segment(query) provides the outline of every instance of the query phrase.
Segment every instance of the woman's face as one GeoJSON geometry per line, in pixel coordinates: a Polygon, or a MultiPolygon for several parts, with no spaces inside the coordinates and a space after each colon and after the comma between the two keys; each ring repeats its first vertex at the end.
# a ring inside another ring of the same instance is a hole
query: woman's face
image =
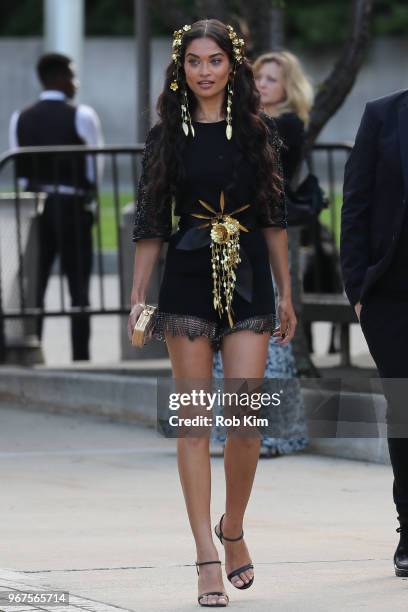
{"type": "Polygon", "coordinates": [[[226,52],[222,50],[214,40],[210,38],[200,38],[192,41],[186,49],[184,67],[187,84],[197,97],[206,98],[210,98],[218,95],[225,90],[232,68],[229,58],[226,52]]]}
{"type": "Polygon", "coordinates": [[[261,106],[271,106],[276,105],[284,101],[286,97],[286,93],[283,80],[282,67],[274,61],[270,61],[263,64],[255,76],[255,81],[261,96],[261,106]]]}

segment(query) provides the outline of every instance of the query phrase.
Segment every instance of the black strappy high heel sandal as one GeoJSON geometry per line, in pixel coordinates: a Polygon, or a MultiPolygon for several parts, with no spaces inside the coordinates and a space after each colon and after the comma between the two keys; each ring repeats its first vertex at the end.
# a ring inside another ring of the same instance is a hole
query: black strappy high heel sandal
{"type": "MultiPolygon", "coordinates": [[[[224,592],[206,592],[198,595],[198,602],[200,606],[205,607],[225,607],[229,604],[229,599],[228,595],[224,592]],[[205,603],[201,603],[202,598],[209,595],[213,595],[222,596],[226,598],[227,602],[226,604],[222,603],[211,604],[205,603]]],[[[218,561],[211,561],[197,562],[195,563],[197,572],[198,576],[199,574],[198,566],[217,563],[221,564],[221,561],[217,560],[218,561]]]]}
{"type": "MultiPolygon", "coordinates": [[[[235,585],[232,581],[232,578],[249,569],[253,569],[254,567],[252,563],[249,563],[230,572],[227,576],[228,579],[235,588],[242,590],[249,588],[254,582],[254,577],[251,578],[249,582],[240,587],[235,585]]],[[[214,526],[214,531],[222,545],[224,540],[233,542],[241,540],[244,536],[243,530],[239,537],[235,538],[229,538],[224,535],[222,529],[222,523],[225,513],[221,517],[219,524],[219,534],[216,529],[217,525],[214,526]]],[[[242,580],[242,578],[239,579],[242,580]]]]}

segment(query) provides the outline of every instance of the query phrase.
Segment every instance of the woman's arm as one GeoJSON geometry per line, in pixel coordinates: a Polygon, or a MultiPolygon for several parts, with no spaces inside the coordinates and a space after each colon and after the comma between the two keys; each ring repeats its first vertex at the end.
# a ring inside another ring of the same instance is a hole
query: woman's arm
{"type": "Polygon", "coordinates": [[[283,173],[280,154],[280,141],[275,122],[265,115],[265,122],[269,131],[269,142],[275,153],[275,164],[271,171],[275,171],[278,185],[278,192],[271,193],[269,204],[260,220],[260,224],[267,244],[270,264],[278,290],[279,299],[278,308],[278,315],[280,324],[273,336],[281,336],[277,344],[286,345],[293,339],[297,323],[291,296],[291,283],[289,270],[287,225],[285,199],[283,184],[283,173]]]}
{"type": "Polygon", "coordinates": [[[152,274],[160,254],[163,242],[162,238],[152,238],[148,239],[143,239],[138,241],[135,251],[133,275],[133,280],[131,296],[131,304],[132,308],[136,304],[145,302],[149,287],[152,274]]]}
{"type": "Polygon", "coordinates": [[[131,340],[133,328],[145,302],[154,268],[159,257],[163,242],[170,237],[172,230],[172,218],[171,197],[165,198],[160,204],[152,200],[148,189],[150,181],[155,180],[149,174],[149,159],[153,148],[157,142],[158,126],[154,126],[148,133],[142,160],[142,170],[138,186],[137,201],[132,235],[133,241],[137,243],[135,250],[131,299],[131,310],[128,322],[128,335],[131,340]]]}
{"type": "Polygon", "coordinates": [[[134,260],[133,279],[131,297],[131,311],[128,320],[128,336],[131,341],[133,330],[145,303],[149,287],[152,274],[160,254],[163,242],[162,238],[150,238],[138,240],[135,252],[134,260]]]}
{"type": "Polygon", "coordinates": [[[289,269],[288,252],[288,241],[287,230],[281,227],[268,227],[262,229],[267,245],[269,255],[269,259],[273,274],[278,290],[279,299],[278,306],[278,314],[280,322],[280,326],[273,335],[280,336],[279,344],[286,345],[291,341],[294,335],[297,323],[296,315],[293,308],[292,301],[291,281],[289,269]]]}
{"type": "Polygon", "coordinates": [[[288,241],[287,230],[279,227],[271,227],[262,229],[267,243],[270,262],[280,298],[287,298],[291,299],[291,284],[288,259],[288,241]]]}

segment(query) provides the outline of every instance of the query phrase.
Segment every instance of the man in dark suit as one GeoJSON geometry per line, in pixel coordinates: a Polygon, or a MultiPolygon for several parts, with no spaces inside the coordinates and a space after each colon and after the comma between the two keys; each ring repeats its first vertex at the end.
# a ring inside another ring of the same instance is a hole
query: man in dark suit
{"type": "Polygon", "coordinates": [[[358,317],[371,354],[383,380],[383,386],[387,401],[387,431],[389,451],[394,475],[393,496],[398,515],[400,540],[394,556],[394,568],[397,576],[408,576],[408,436],[406,424],[408,420],[408,384],[403,379],[408,379],[408,89],[370,102],[366,106],[353,149],[345,170],[341,236],[341,262],[346,293],[358,317]]]}
{"type": "MultiPolygon", "coordinates": [[[[17,172],[24,182],[23,188],[36,192],[44,192],[48,194],[43,212],[38,217],[38,283],[36,299],[36,306],[43,309],[46,290],[51,269],[58,254],[62,271],[67,278],[73,306],[89,306],[89,289],[92,265],[93,195],[97,178],[92,159],[88,157],[60,157],[44,155],[36,158],[18,158],[17,172]]],[[[90,106],[72,104],[78,85],[72,60],[63,54],[48,53],[40,58],[37,65],[37,73],[43,89],[39,100],[21,111],[15,111],[10,122],[10,148],[64,145],[79,145],[102,146],[103,139],[99,118],[90,106]]],[[[88,360],[90,356],[89,348],[90,338],[90,316],[86,313],[78,313],[71,317],[72,360],[88,360]]],[[[42,317],[38,317],[37,336],[42,337],[42,317]]],[[[101,170],[100,163],[98,168],[100,176],[101,170]]]]}

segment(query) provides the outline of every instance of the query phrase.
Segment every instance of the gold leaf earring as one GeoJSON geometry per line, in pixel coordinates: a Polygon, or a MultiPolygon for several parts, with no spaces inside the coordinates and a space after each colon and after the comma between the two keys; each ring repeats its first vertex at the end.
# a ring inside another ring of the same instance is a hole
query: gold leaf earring
{"type": "Polygon", "coordinates": [[[227,109],[227,118],[226,116],[227,123],[226,132],[226,136],[228,140],[231,140],[232,136],[232,106],[233,88],[230,82],[228,82],[228,86],[227,109]]]}
{"type": "Polygon", "coordinates": [[[189,129],[190,129],[192,136],[195,137],[195,133],[194,128],[192,124],[191,116],[189,110],[187,92],[185,88],[183,91],[183,100],[181,104],[182,128],[187,138],[189,133],[189,129]]]}

